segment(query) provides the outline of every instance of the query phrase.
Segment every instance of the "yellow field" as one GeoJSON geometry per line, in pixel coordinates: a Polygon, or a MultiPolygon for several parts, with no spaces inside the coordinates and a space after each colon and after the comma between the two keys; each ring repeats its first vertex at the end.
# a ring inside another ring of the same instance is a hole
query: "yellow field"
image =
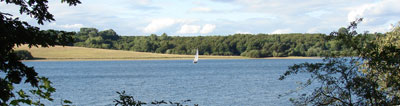
{"type": "MultiPolygon", "coordinates": [[[[66,47],[58,46],[46,48],[38,48],[34,47],[30,48],[29,49],[27,45],[23,45],[15,49],[18,50],[26,50],[30,51],[34,58],[36,58],[40,60],[136,60],[159,59],[193,59],[195,55],[185,55],[163,54],[153,53],[128,51],[118,50],[100,49],[90,48],[78,47],[64,46],[66,47]]],[[[247,57],[235,56],[218,56],[200,55],[199,58],[202,59],[244,59],[247,57]]]]}

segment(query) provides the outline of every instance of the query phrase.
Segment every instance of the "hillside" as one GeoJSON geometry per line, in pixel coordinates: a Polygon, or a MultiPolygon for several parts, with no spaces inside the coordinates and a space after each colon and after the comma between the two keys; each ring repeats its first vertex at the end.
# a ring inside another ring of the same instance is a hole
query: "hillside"
{"type": "MultiPolygon", "coordinates": [[[[62,47],[64,46],[58,46],[46,48],[38,48],[34,47],[30,48],[29,49],[27,45],[23,45],[23,46],[16,48],[16,50],[26,50],[30,51],[33,56],[38,60],[136,60],[159,59],[192,59],[195,57],[192,55],[185,55],[163,54],[153,53],[126,51],[120,50],[98,49],[94,48],[74,47],[68,46],[62,47]]],[[[200,55],[199,58],[202,59],[242,59],[246,57],[236,56],[216,56],[204,55],[200,55]]]]}

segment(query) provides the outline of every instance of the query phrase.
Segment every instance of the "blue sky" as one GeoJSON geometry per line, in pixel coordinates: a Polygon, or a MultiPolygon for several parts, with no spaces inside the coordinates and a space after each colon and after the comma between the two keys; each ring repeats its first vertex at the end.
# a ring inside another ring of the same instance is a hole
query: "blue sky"
{"type": "Polygon", "coordinates": [[[70,7],[66,4],[60,3],[60,0],[51,0],[49,3],[49,10],[55,17],[56,21],[42,25],[35,24],[36,21],[28,16],[18,14],[18,7],[7,5],[0,3],[0,11],[11,13],[16,17],[38,26],[43,29],[54,29],[72,31],[78,31],[82,27],[93,27],[100,30],[113,29],[120,35],[149,35],[154,33],[159,35],[165,32],[169,35],[189,36],[204,35],[226,35],[238,33],[249,33],[253,34],[264,33],[329,33],[343,26],[347,26],[349,22],[357,18],[362,17],[366,20],[359,25],[359,31],[382,32],[390,31],[391,24],[396,24],[400,19],[400,0],[81,0],[83,3],[75,7],[70,7]]]}

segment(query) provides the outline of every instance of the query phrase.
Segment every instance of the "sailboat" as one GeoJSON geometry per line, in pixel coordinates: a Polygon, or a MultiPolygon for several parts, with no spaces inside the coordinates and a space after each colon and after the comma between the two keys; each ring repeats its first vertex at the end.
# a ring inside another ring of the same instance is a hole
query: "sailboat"
{"type": "Polygon", "coordinates": [[[196,50],[196,54],[194,59],[193,62],[195,65],[198,61],[198,57],[199,53],[197,48],[196,50]]]}

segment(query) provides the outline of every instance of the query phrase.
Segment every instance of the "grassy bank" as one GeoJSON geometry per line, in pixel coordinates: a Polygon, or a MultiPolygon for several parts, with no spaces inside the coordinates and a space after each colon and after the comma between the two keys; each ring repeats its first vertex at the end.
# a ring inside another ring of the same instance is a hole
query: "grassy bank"
{"type": "MultiPolygon", "coordinates": [[[[79,61],[84,60],[152,60],[175,59],[192,59],[195,57],[192,55],[186,55],[166,54],[152,53],[142,52],[138,52],[118,50],[100,49],[92,48],[76,47],[68,46],[62,47],[64,46],[58,46],[46,48],[38,48],[34,47],[30,48],[29,49],[27,45],[23,45],[23,46],[16,48],[16,50],[28,50],[32,54],[35,59],[34,60],[70,60],[75,60],[79,61]]],[[[200,55],[199,58],[202,59],[248,59],[247,57],[235,56],[218,56],[204,55],[200,55]]],[[[269,58],[261,58],[264,59],[305,59],[314,58],[312,57],[273,57],[269,58]]]]}
{"type": "MultiPolygon", "coordinates": [[[[186,55],[164,54],[152,53],[142,52],[125,51],[119,50],[97,49],[93,48],[75,47],[68,46],[62,47],[64,46],[58,46],[46,48],[38,48],[34,47],[30,48],[26,45],[16,48],[16,50],[28,50],[33,55],[36,60],[137,60],[160,59],[192,59],[195,57],[192,55],[186,55]]],[[[235,56],[218,56],[200,55],[199,58],[204,59],[243,59],[247,57],[235,56]]]]}

